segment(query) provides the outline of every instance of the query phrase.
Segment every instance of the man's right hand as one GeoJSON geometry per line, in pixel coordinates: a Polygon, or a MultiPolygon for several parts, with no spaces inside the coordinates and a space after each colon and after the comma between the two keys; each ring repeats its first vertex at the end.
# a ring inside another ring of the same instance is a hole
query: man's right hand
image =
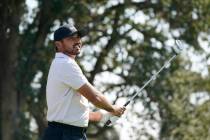
{"type": "Polygon", "coordinates": [[[115,105],[113,105],[114,110],[111,112],[110,112],[112,115],[120,117],[120,116],[124,114],[124,112],[126,109],[123,105],[123,107],[115,105]]]}

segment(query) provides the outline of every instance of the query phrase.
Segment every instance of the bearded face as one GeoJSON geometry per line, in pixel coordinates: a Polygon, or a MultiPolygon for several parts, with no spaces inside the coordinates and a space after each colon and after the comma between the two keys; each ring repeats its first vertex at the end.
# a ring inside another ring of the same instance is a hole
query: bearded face
{"type": "Polygon", "coordinates": [[[68,55],[72,55],[75,56],[79,54],[81,50],[82,46],[82,43],[80,37],[76,36],[75,37],[73,36],[74,37],[70,36],[72,37],[67,37],[56,43],[59,43],[55,46],[59,46],[58,48],[60,49],[57,49],[61,52],[62,52],[68,55]]]}

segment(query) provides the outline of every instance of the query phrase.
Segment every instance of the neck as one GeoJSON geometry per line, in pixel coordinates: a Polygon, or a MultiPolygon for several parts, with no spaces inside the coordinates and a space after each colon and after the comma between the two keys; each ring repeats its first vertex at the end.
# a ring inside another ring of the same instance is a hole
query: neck
{"type": "Polygon", "coordinates": [[[76,55],[72,55],[68,53],[62,52],[63,53],[68,56],[74,59],[76,58],[76,55]]]}
{"type": "Polygon", "coordinates": [[[76,55],[67,55],[70,57],[74,59],[76,58],[76,55]]]}

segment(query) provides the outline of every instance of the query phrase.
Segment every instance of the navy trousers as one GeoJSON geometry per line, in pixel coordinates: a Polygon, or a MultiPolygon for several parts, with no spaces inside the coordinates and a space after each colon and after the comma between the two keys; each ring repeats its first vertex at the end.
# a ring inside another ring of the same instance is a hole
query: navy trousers
{"type": "Polygon", "coordinates": [[[87,140],[86,135],[86,128],[73,126],[60,123],[54,122],[48,122],[48,126],[45,130],[44,135],[42,139],[43,140],[87,140]]]}

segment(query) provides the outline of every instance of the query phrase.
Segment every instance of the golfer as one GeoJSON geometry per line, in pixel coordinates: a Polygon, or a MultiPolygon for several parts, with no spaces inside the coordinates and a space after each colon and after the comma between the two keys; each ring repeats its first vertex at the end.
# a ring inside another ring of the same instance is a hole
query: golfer
{"type": "Polygon", "coordinates": [[[105,110],[111,114],[112,116],[116,116],[120,117],[125,111],[125,107],[122,107],[110,104],[104,95],[101,93],[90,84],[82,72],[75,60],[76,56],[79,54],[82,46],[81,38],[85,35],[80,31],[78,30],[72,25],[67,24],[58,28],[54,33],[54,41],[56,49],[55,57],[50,67],[48,77],[46,89],[47,107],[48,107],[47,116],[48,126],[44,133],[43,140],[86,140],[86,130],[89,121],[99,122],[104,119],[104,115],[99,112],[91,112],[89,109],[89,102],[101,109],[105,110]]]}

